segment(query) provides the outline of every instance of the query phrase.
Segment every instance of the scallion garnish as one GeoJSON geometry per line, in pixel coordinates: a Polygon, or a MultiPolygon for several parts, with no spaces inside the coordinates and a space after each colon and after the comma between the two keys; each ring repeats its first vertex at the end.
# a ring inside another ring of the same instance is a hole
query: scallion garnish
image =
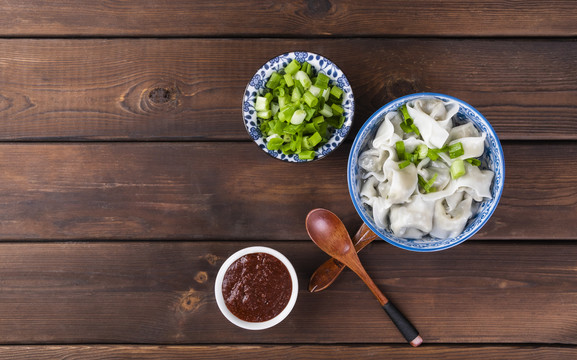
{"type": "Polygon", "coordinates": [[[481,165],[481,161],[478,159],[474,158],[470,158],[465,160],[466,161],[469,163],[474,166],[479,166],[481,165]]]}
{"type": "Polygon", "coordinates": [[[421,160],[422,160],[427,157],[429,150],[429,149],[426,145],[422,144],[418,146],[416,152],[418,155],[418,159],[421,160]]]}
{"type": "Polygon", "coordinates": [[[450,172],[452,179],[456,179],[462,176],[466,173],[466,171],[463,160],[458,159],[458,160],[453,161],[450,167],[450,172]]]}
{"type": "Polygon", "coordinates": [[[435,190],[432,185],[434,184],[438,175],[436,172],[428,181],[424,179],[421,175],[418,175],[418,183],[421,187],[425,193],[428,193],[436,191],[435,190]]]}
{"type": "Polygon", "coordinates": [[[404,142],[402,141],[397,141],[395,144],[396,149],[398,158],[402,160],[405,156],[405,149],[404,142]]]}
{"type": "Polygon", "coordinates": [[[343,91],[339,88],[336,86],[332,86],[330,91],[330,95],[334,96],[336,99],[340,99],[343,93],[343,91]]]}
{"type": "Polygon", "coordinates": [[[323,73],[315,73],[312,65],[306,62],[301,64],[296,60],[292,60],[284,69],[273,73],[266,82],[266,88],[264,94],[257,96],[255,100],[255,109],[257,117],[261,120],[260,127],[261,132],[266,136],[267,149],[281,151],[286,154],[298,154],[300,159],[313,159],[317,149],[328,141],[329,134],[328,127],[341,128],[345,119],[342,105],[343,99],[343,90],[331,82],[330,77],[323,73]]]}
{"type": "Polygon", "coordinates": [[[464,150],[461,142],[457,142],[457,143],[449,145],[449,147],[448,149],[450,158],[453,159],[458,157],[464,154],[464,150]]]}
{"type": "Polygon", "coordinates": [[[399,111],[400,110],[403,120],[404,121],[410,120],[411,122],[409,125],[412,124],[412,118],[410,116],[408,112],[406,104],[404,104],[400,107],[399,111]]]}
{"type": "Polygon", "coordinates": [[[398,165],[399,169],[402,169],[410,165],[412,163],[408,160],[407,160],[400,162],[398,165]]]}
{"type": "Polygon", "coordinates": [[[328,76],[322,73],[319,73],[317,76],[315,83],[315,87],[316,86],[321,89],[327,89],[330,79],[328,76]]]}

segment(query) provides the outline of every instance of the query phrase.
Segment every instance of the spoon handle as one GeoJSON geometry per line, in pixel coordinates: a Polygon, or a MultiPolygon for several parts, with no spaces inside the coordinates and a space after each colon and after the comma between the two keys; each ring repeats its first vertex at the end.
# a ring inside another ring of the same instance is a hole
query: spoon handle
{"type": "Polygon", "coordinates": [[[423,341],[415,327],[411,323],[390,301],[383,306],[383,310],[384,309],[400,332],[409,343],[414,347],[419,346],[423,341]]]}
{"type": "MultiPolygon", "coordinates": [[[[349,266],[363,281],[369,288],[376,297],[383,308],[405,339],[414,347],[419,346],[423,341],[415,327],[411,323],[385,296],[376,285],[359,262],[352,262],[349,266]]],[[[354,257],[356,257],[356,253],[352,253],[354,257]]]]}
{"type": "MultiPolygon", "coordinates": [[[[346,266],[334,258],[330,258],[317,269],[313,274],[310,279],[308,288],[310,292],[318,292],[324,290],[333,283],[346,266]]],[[[352,240],[357,253],[373,241],[379,238],[365,223],[363,223],[352,240]]]]}

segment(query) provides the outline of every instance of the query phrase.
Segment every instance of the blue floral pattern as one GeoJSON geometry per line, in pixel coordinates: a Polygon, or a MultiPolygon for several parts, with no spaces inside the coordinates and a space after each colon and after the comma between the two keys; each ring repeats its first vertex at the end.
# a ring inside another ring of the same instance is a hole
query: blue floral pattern
{"type": "Polygon", "coordinates": [[[300,52],[291,52],[280,55],[270,60],[259,69],[250,81],[245,90],[242,106],[243,116],[245,127],[249,135],[261,149],[271,156],[278,159],[289,162],[306,162],[311,160],[300,159],[297,155],[286,155],[279,151],[269,151],[266,147],[266,140],[260,130],[260,121],[257,117],[254,107],[257,94],[263,94],[265,90],[266,81],[274,71],[280,71],[294,59],[302,63],[306,61],[311,64],[315,71],[320,71],[328,75],[333,83],[343,90],[343,105],[345,121],[341,129],[331,129],[329,141],[317,150],[313,160],[317,160],[326,156],[340,145],[348,134],[352,126],[355,104],[352,89],[344,73],[330,60],[320,55],[308,52],[298,51],[300,52]]]}
{"type": "Polygon", "coordinates": [[[363,220],[375,233],[388,242],[400,248],[408,250],[424,252],[443,250],[458,245],[471,237],[481,229],[490,218],[497,206],[503,191],[505,175],[505,168],[504,157],[501,144],[495,132],[488,121],[478,111],[468,104],[458,99],[445,95],[430,93],[421,93],[402,97],[389,103],[381,108],[370,117],[361,128],[354,141],[349,155],[347,176],[349,190],[354,206],[363,220]],[[441,239],[428,236],[418,240],[399,238],[386,229],[377,227],[372,217],[372,213],[360,200],[360,190],[362,183],[358,163],[358,156],[367,146],[369,141],[373,139],[380,124],[386,114],[397,109],[403,104],[421,97],[433,97],[445,101],[454,100],[461,106],[456,116],[458,123],[471,122],[481,131],[487,135],[485,142],[485,152],[481,160],[483,166],[495,172],[491,189],[492,198],[482,202],[476,215],[469,220],[463,232],[455,238],[441,239]]]}

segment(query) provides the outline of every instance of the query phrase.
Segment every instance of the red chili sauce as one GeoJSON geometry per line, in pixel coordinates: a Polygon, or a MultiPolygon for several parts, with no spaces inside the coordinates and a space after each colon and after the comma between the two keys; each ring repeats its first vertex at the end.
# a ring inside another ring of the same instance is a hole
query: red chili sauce
{"type": "Polygon", "coordinates": [[[236,317],[249,322],[263,322],[271,319],[281,313],[288,303],[292,292],[292,281],[288,270],[282,262],[272,255],[265,253],[251,253],[243,256],[235,261],[227,270],[224,276],[222,287],[223,295],[226,306],[236,317]]]}

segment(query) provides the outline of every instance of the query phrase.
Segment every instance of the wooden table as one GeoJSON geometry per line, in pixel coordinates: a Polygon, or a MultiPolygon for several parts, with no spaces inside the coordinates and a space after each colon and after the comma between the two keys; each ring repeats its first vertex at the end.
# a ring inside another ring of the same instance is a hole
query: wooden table
{"type": "Polygon", "coordinates": [[[0,0],[0,358],[20,359],[87,358],[191,359],[284,358],[569,359],[577,356],[577,4],[573,1],[365,1],[343,0],[301,1],[62,1],[0,0]],[[377,283],[420,330],[426,344],[414,350],[407,345],[364,285],[349,271],[325,292],[310,294],[306,289],[310,275],[327,257],[307,237],[303,222],[309,210],[321,206],[339,214],[352,234],[362,223],[351,203],[346,184],[347,157],[353,137],[372,112],[399,96],[424,90],[448,94],[472,104],[489,119],[502,141],[506,160],[506,183],[500,205],[488,224],[470,241],[443,252],[422,254],[401,250],[383,241],[371,244],[360,258],[377,283]],[[246,84],[264,61],[293,49],[321,53],[336,62],[350,80],[357,102],[354,128],[345,145],[322,161],[301,165],[288,164],[272,159],[254,145],[242,126],[241,99],[246,84]],[[297,304],[288,319],[270,330],[245,331],[229,323],[218,310],[213,293],[215,274],[227,256],[248,245],[267,245],[284,253],[295,265],[301,286],[297,304]]]}

